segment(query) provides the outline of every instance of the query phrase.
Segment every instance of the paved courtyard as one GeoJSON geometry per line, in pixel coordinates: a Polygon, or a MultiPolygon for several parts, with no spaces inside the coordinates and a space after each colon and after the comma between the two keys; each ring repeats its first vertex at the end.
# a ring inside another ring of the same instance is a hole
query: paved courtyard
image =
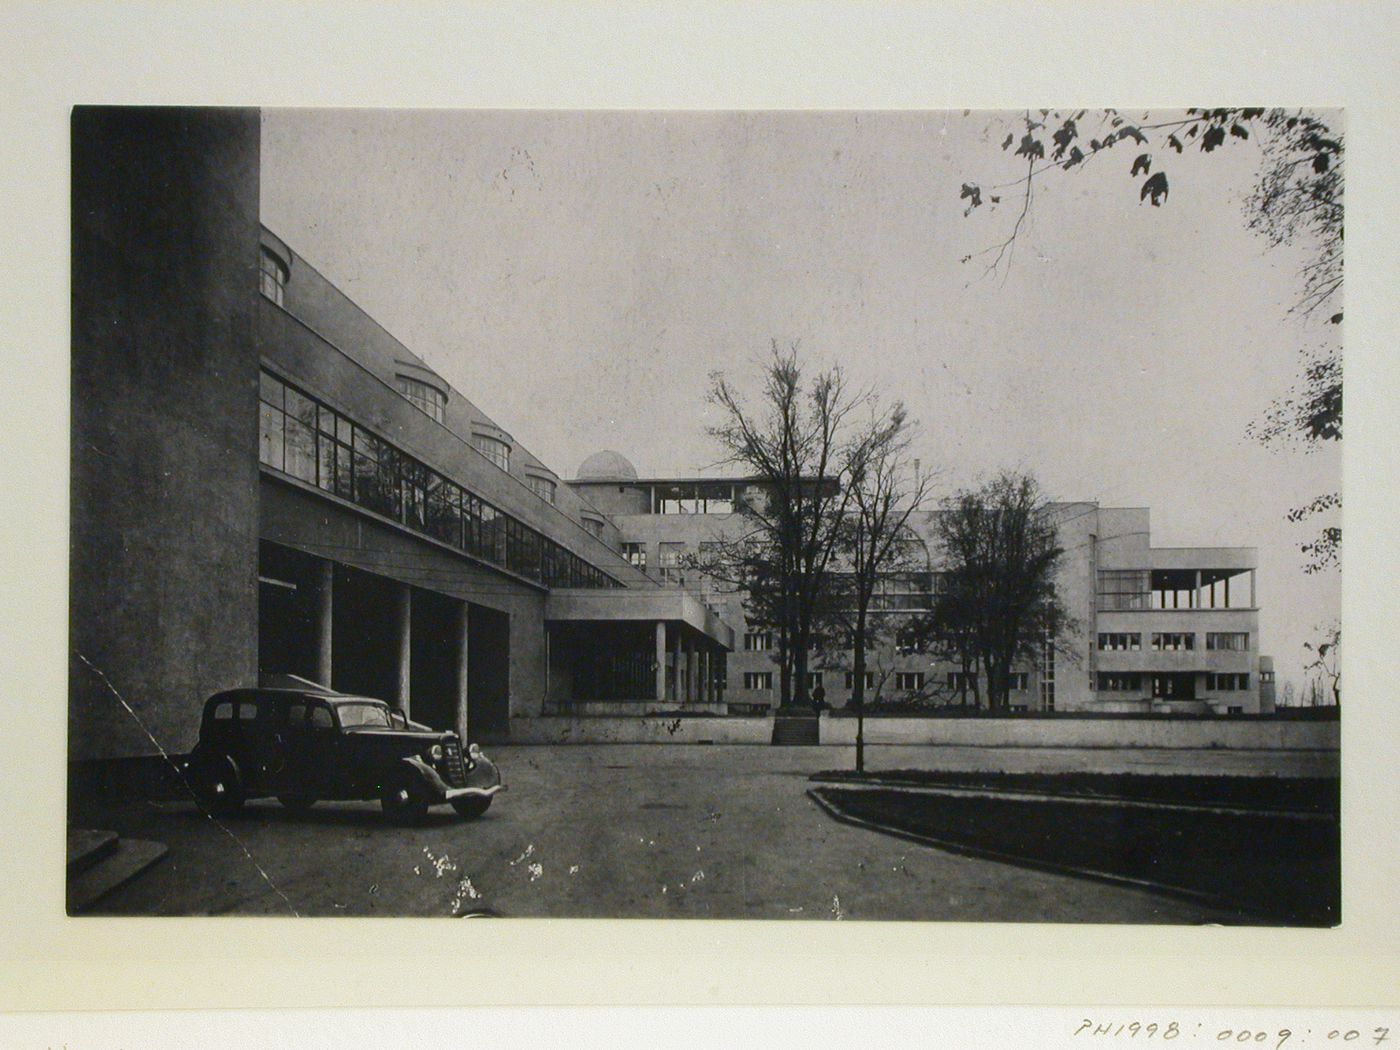
{"type": "MultiPolygon", "coordinates": [[[[1237,921],[1199,906],[1140,891],[950,854],[835,822],[806,797],[808,773],[849,765],[851,749],[736,746],[577,745],[494,748],[509,787],[483,819],[464,823],[443,806],[421,827],[387,825],[375,803],[324,804],[297,816],[266,800],[217,825],[186,803],[128,802],[83,814],[82,823],[168,844],[168,859],[96,906],[105,914],[452,915],[485,908],[504,916],[999,921],[1194,923],[1237,921]]],[[[870,749],[871,768],[1001,769],[1007,771],[1183,771],[1183,760],[1200,772],[1260,772],[1259,759],[1235,753],[890,747],[870,749]]],[[[1299,775],[1334,774],[1336,756],[1299,752],[1268,755],[1268,769],[1299,775]]]]}

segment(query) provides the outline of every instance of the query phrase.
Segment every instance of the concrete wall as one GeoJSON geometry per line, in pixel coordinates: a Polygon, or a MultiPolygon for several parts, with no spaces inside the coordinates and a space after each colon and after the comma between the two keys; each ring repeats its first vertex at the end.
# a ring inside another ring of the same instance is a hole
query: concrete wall
{"type": "Polygon", "coordinates": [[[69,754],[72,760],[155,754],[156,748],[112,694],[118,690],[164,748],[179,749],[191,743],[189,713],[212,691],[255,681],[257,652],[257,354],[253,328],[257,294],[260,127],[256,110],[79,107],[72,116],[72,464],[69,754]]]}
{"type": "MultiPolygon", "coordinates": [[[[568,482],[569,487],[601,512],[615,519],[624,516],[650,514],[650,492],[646,487],[630,483],[626,480],[601,480],[573,479],[568,482]]],[[[624,533],[622,539],[632,539],[624,533]]]]}
{"type": "MultiPolygon", "coordinates": [[[[1077,748],[1191,750],[1304,750],[1308,752],[1338,752],[1338,722],[1204,721],[1154,720],[1147,718],[1080,718],[1017,720],[1006,718],[866,718],[864,741],[873,745],[937,746],[941,748],[1077,748]]],[[[511,718],[511,743],[753,743],[767,746],[773,738],[772,718],[667,718],[663,715],[572,718],[551,715],[543,718],[511,718]]],[[[855,719],[822,717],[822,745],[855,746],[855,719]]]]}
{"type": "MultiPolygon", "coordinates": [[[[932,718],[925,719],[871,718],[865,720],[865,736],[867,743],[959,746],[1127,748],[1196,748],[1337,750],[1339,746],[1339,722],[1130,719],[966,719],[932,718]]],[[[858,720],[852,718],[822,718],[820,739],[823,744],[854,744],[858,720]]]]}
{"type": "Polygon", "coordinates": [[[601,744],[694,744],[701,743],[770,745],[774,723],[771,718],[690,717],[686,718],[646,717],[600,717],[570,718],[563,715],[534,718],[511,718],[511,742],[517,744],[553,744],[576,743],[601,744]]]}
{"type": "MultiPolygon", "coordinates": [[[[958,747],[1158,749],[1289,750],[1336,752],[1339,744],[1339,723],[1297,722],[1123,719],[932,719],[870,718],[864,723],[867,744],[958,747]]],[[[578,743],[658,743],[771,744],[772,718],[567,717],[512,718],[512,743],[537,744],[578,743]]],[[[819,725],[821,745],[855,745],[856,719],[823,716],[819,725]]]]}

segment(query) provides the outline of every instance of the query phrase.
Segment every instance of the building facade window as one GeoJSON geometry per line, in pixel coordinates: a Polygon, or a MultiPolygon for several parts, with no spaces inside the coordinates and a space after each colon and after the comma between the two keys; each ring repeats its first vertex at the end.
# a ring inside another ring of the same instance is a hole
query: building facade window
{"type": "MultiPolygon", "coordinates": [[[[863,685],[865,690],[872,690],[875,686],[875,676],[873,671],[866,671],[863,675],[863,685]]],[[[844,676],[845,686],[846,690],[853,690],[855,683],[855,677],[854,672],[847,671],[844,676]]]]}
{"type": "Polygon", "coordinates": [[[1127,673],[1099,672],[1097,676],[1097,690],[1103,692],[1142,692],[1142,675],[1138,673],[1127,673]]]}
{"type": "Polygon", "coordinates": [[[1167,632],[1169,633],[1152,633],[1152,649],[1159,652],[1172,651],[1193,651],[1195,637],[1194,633],[1167,632]]]}
{"type": "Polygon", "coordinates": [[[510,460],[511,446],[503,440],[487,435],[478,434],[474,436],[473,443],[474,447],[488,459],[501,469],[508,472],[510,468],[510,460]]]}
{"type": "Polygon", "coordinates": [[[730,569],[726,564],[725,555],[725,546],[722,542],[713,540],[703,540],[699,542],[697,555],[693,568],[700,577],[703,589],[711,593],[734,593],[739,588],[731,577],[730,569]]]}
{"type": "Polygon", "coordinates": [[[680,584],[684,582],[683,563],[686,544],[678,542],[661,542],[658,546],[658,568],[660,576],[663,582],[680,584]]]}
{"type": "Polygon", "coordinates": [[[288,275],[286,264],[269,248],[263,247],[260,253],[260,290],[263,295],[279,306],[284,306],[285,291],[288,275]]]}
{"type": "Polygon", "coordinates": [[[917,692],[923,690],[925,682],[924,672],[895,672],[895,688],[900,691],[917,692]]]}
{"type": "Polygon", "coordinates": [[[1249,647],[1249,632],[1207,632],[1206,637],[1206,649],[1214,651],[1247,651],[1249,647]]]}
{"type": "Polygon", "coordinates": [[[925,651],[927,643],[928,634],[925,628],[918,624],[906,624],[897,628],[894,639],[896,652],[901,655],[908,655],[925,651]]]}
{"type": "Polygon", "coordinates": [[[604,523],[595,519],[589,518],[582,518],[581,522],[586,531],[596,537],[601,537],[604,530],[604,523]]]}
{"type": "Polygon", "coordinates": [[[807,685],[809,694],[818,687],[822,685],[822,672],[818,671],[809,671],[807,674],[807,685]]]}
{"type": "Polygon", "coordinates": [[[710,482],[698,481],[694,482],[670,482],[652,486],[650,504],[652,513],[669,515],[684,514],[705,514],[716,515],[733,513],[735,506],[735,487],[732,482],[722,481],[710,482]]]}
{"type": "Polygon", "coordinates": [[[446,396],[444,392],[418,379],[401,375],[396,377],[399,393],[432,419],[440,423],[445,423],[446,396]]]}
{"type": "Polygon", "coordinates": [[[622,556],[632,565],[645,573],[647,567],[647,547],[645,543],[624,542],[620,545],[622,556]]]}
{"type": "Polygon", "coordinates": [[[1011,691],[1027,691],[1029,687],[1029,672],[1009,672],[1008,687],[1011,691]]]}
{"type": "Polygon", "coordinates": [[[552,505],[555,503],[557,487],[556,482],[551,479],[537,476],[530,476],[528,480],[530,489],[539,497],[552,505]]]}
{"type": "Polygon", "coordinates": [[[743,680],[745,689],[757,691],[771,691],[773,675],[771,671],[762,671],[758,672],[745,672],[743,680]]]}
{"type": "Polygon", "coordinates": [[[1249,675],[1245,673],[1208,673],[1206,677],[1206,690],[1215,692],[1244,691],[1249,690],[1249,675]]]}
{"type": "Polygon", "coordinates": [[[1152,698],[1172,701],[1188,701],[1195,700],[1195,675],[1190,673],[1157,673],[1151,675],[1152,698]]]}
{"type": "Polygon", "coordinates": [[[744,636],[744,651],[761,652],[771,651],[773,642],[771,632],[762,631],[760,632],[746,632],[744,636]]]}
{"type": "Polygon", "coordinates": [[[711,684],[716,694],[721,694],[727,689],[728,681],[728,670],[727,663],[728,653],[722,651],[712,653],[708,661],[710,670],[711,684]]]}
{"type": "MultiPolygon", "coordinates": [[[[868,607],[869,613],[931,612],[936,582],[942,576],[931,572],[911,571],[882,574],[874,583],[868,607]]],[[[851,573],[832,572],[830,576],[837,594],[848,596],[849,605],[854,606],[855,578],[851,573]]]]}
{"type": "Polygon", "coordinates": [[[930,572],[899,572],[882,575],[877,581],[871,597],[870,611],[897,612],[925,612],[932,610],[932,597],[934,593],[934,574],[930,572]]]}
{"type": "Polygon", "coordinates": [[[387,441],[268,372],[260,374],[259,455],[262,464],[461,551],[549,587],[604,588],[621,586],[615,579],[552,540],[496,508],[387,441]]]}
{"type": "Polygon", "coordinates": [[[957,692],[976,692],[978,676],[975,672],[966,672],[956,671],[947,673],[945,682],[948,689],[957,692]]]}
{"type": "Polygon", "coordinates": [[[1151,599],[1150,574],[1149,570],[1101,570],[1098,574],[1098,609],[1104,610],[1150,609],[1151,599]]]}
{"type": "Polygon", "coordinates": [[[1098,633],[1098,650],[1103,651],[1139,651],[1141,647],[1141,633],[1098,633]]]}

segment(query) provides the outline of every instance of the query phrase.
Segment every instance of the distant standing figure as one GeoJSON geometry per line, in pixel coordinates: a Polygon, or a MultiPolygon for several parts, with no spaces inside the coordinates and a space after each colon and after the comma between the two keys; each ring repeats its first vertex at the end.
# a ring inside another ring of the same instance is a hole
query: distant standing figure
{"type": "Polygon", "coordinates": [[[824,686],[818,682],[812,692],[811,697],[812,705],[815,711],[819,714],[827,708],[824,686]]]}

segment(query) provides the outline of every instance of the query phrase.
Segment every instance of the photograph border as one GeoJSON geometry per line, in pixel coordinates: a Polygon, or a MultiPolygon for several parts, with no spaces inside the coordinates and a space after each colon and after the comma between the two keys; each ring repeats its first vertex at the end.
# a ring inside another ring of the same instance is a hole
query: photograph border
{"type": "Polygon", "coordinates": [[[1397,678],[1390,580],[1400,576],[1387,520],[1400,470],[1394,435],[1397,210],[1396,13],[1383,5],[1303,3],[1265,14],[1245,3],[1175,11],[1166,20],[1150,5],[1088,5],[1046,13],[1042,5],[762,5],[739,18],[728,4],[587,6],[432,8],[403,21],[365,7],[289,8],[247,3],[224,6],[13,4],[4,15],[22,49],[7,81],[6,140],[25,142],[24,161],[5,177],[21,228],[11,231],[19,320],[5,365],[19,399],[7,434],[12,536],[7,578],[26,582],[6,599],[9,651],[23,654],[11,687],[37,709],[30,735],[0,741],[5,767],[31,790],[4,798],[0,876],[13,888],[3,915],[12,934],[0,952],[0,1010],[494,1003],[1050,1003],[1383,1004],[1400,996],[1396,886],[1400,851],[1389,802],[1400,717],[1384,691],[1397,678]],[[467,924],[322,919],[288,928],[286,919],[64,919],[62,817],[67,649],[68,114],[73,103],[429,106],[531,108],[997,108],[1035,97],[1062,102],[1067,94],[1088,104],[1182,105],[1222,99],[1345,108],[1350,170],[1346,345],[1350,442],[1344,450],[1347,543],[1344,591],[1350,707],[1342,724],[1344,924],[1334,931],[732,921],[552,920],[467,924]],[[493,964],[465,985],[451,961],[467,947],[493,964]],[[386,988],[383,974],[418,966],[412,987],[386,988]],[[1007,62],[1015,54],[1037,56],[1022,69],[1007,62]]]}

